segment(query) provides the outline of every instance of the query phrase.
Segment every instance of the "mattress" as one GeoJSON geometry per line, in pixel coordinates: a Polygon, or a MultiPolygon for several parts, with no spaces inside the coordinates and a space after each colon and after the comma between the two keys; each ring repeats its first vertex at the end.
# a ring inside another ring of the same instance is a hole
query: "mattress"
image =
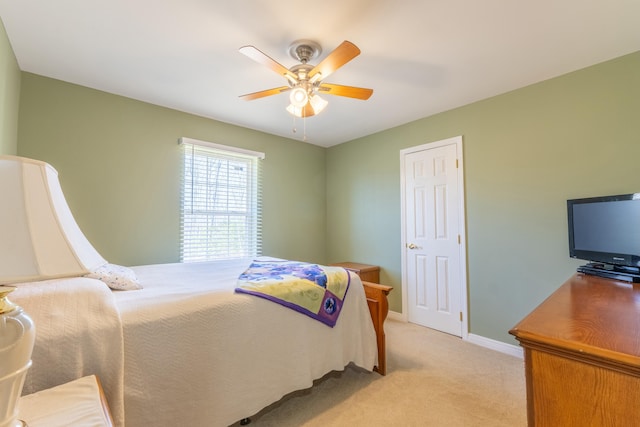
{"type": "Polygon", "coordinates": [[[295,311],[262,298],[234,292],[238,276],[248,267],[249,260],[242,261],[155,265],[132,267],[144,288],[136,291],[113,292],[122,321],[124,345],[124,407],[127,426],[227,426],[243,418],[248,417],[293,391],[310,387],[313,381],[334,370],[343,370],[349,363],[370,371],[377,362],[376,339],[362,284],[357,275],[351,273],[351,284],[338,321],[333,328],[295,311]]]}

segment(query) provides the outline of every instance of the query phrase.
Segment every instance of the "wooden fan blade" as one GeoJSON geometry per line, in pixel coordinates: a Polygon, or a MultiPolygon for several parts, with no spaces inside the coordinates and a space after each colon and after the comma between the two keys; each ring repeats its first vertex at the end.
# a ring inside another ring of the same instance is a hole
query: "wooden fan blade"
{"type": "Polygon", "coordinates": [[[347,97],[359,99],[363,100],[367,100],[372,95],[373,91],[372,89],[363,88],[326,83],[322,83],[317,90],[326,94],[347,97]]]}
{"type": "Polygon", "coordinates": [[[264,53],[253,46],[244,46],[239,49],[239,51],[248,57],[261,64],[266,66],[274,71],[283,77],[287,75],[291,77],[295,80],[297,80],[297,76],[291,72],[285,67],[264,53]]]}
{"type": "Polygon", "coordinates": [[[285,92],[292,88],[288,86],[285,86],[266,90],[252,93],[243,95],[239,97],[247,101],[257,99],[268,96],[274,95],[285,92]]]}
{"type": "Polygon", "coordinates": [[[332,73],[360,54],[360,49],[352,43],[346,40],[333,51],[322,61],[309,72],[309,76],[310,80],[316,73],[321,73],[321,79],[325,78],[332,73]]]}

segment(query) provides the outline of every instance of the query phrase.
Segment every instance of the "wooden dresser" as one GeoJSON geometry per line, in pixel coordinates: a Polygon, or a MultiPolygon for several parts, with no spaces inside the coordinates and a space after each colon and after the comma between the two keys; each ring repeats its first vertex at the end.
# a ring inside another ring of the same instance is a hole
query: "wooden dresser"
{"type": "Polygon", "coordinates": [[[528,426],[581,426],[640,426],[640,286],[581,274],[576,274],[512,329],[510,333],[514,335],[524,349],[528,420],[528,426]]]}

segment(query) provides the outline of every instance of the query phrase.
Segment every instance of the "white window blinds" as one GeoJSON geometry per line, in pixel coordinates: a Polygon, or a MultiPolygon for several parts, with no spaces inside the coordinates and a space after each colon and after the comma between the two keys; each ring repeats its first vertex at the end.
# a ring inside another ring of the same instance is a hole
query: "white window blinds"
{"type": "Polygon", "coordinates": [[[260,159],[264,158],[264,154],[181,137],[180,142],[183,147],[184,167],[183,173],[181,227],[181,262],[188,262],[253,257],[261,255],[261,210],[260,159]]]}

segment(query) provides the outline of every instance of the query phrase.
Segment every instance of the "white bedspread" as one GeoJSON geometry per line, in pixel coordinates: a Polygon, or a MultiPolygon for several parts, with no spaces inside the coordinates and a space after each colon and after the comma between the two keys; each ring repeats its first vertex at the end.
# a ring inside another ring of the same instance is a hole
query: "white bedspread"
{"type": "Polygon", "coordinates": [[[36,326],[36,343],[32,358],[33,364],[27,375],[23,394],[29,394],[93,374],[100,378],[117,426],[138,427],[186,426],[195,427],[226,426],[251,415],[293,391],[310,387],[314,380],[333,370],[341,370],[351,362],[370,371],[377,362],[376,340],[361,281],[354,275],[339,318],[334,328],[262,298],[233,292],[238,277],[249,265],[248,261],[230,263],[171,264],[133,267],[145,289],[133,291],[112,291],[97,279],[75,278],[20,284],[10,298],[30,314],[36,326]]]}
{"type": "Polygon", "coordinates": [[[53,387],[89,375],[95,374],[100,378],[112,412],[115,424],[122,427],[124,418],[123,391],[124,360],[122,326],[112,292],[103,282],[93,279],[79,277],[20,284],[10,296],[11,300],[22,307],[34,321],[36,332],[36,339],[32,359],[33,363],[26,376],[23,395],[29,394],[53,387]]]}
{"type": "Polygon", "coordinates": [[[145,289],[138,291],[114,292],[124,327],[125,359],[125,410],[127,427],[162,426],[225,426],[252,415],[290,392],[310,387],[314,380],[333,370],[343,370],[350,362],[370,371],[377,362],[376,340],[361,280],[354,274],[340,318],[333,328],[287,308],[261,298],[233,293],[238,275],[250,264],[246,261],[231,263],[171,264],[133,267],[145,289]]]}

